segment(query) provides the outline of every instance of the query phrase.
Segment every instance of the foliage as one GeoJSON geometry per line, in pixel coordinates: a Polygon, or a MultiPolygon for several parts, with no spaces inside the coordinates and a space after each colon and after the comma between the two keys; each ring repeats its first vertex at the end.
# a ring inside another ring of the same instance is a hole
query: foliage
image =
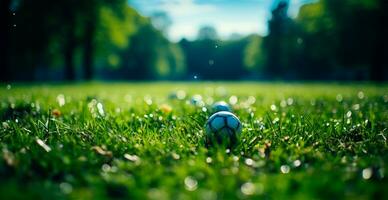
{"type": "Polygon", "coordinates": [[[248,39],[249,41],[244,50],[244,66],[248,69],[252,71],[255,70],[260,71],[258,70],[263,70],[265,61],[265,57],[262,44],[262,37],[258,35],[250,35],[248,39]]]}
{"type": "Polygon", "coordinates": [[[264,66],[257,70],[270,79],[351,79],[380,81],[386,79],[388,71],[384,68],[387,64],[386,56],[388,56],[386,31],[385,26],[387,20],[386,7],[387,3],[381,0],[363,1],[346,0],[342,1],[328,0],[322,0],[305,4],[301,7],[297,17],[294,19],[288,16],[288,1],[279,1],[272,11],[272,16],[268,23],[269,34],[263,38],[262,45],[256,45],[258,41],[252,40],[246,49],[244,61],[246,66],[264,66]],[[253,50],[255,45],[257,49],[253,50]]]}
{"type": "Polygon", "coordinates": [[[218,39],[218,34],[216,30],[213,26],[208,25],[206,26],[201,27],[198,31],[197,39],[200,40],[214,40],[218,39]]]}
{"type": "Polygon", "coordinates": [[[100,83],[76,85],[14,85],[0,88],[0,115],[1,119],[0,140],[0,199],[126,199],[256,199],[260,198],[275,199],[358,199],[387,198],[387,155],[388,89],[386,85],[377,86],[361,84],[352,85],[312,84],[203,83],[199,84],[175,83],[100,84],[100,83]],[[242,122],[244,127],[237,147],[232,150],[205,148],[203,127],[210,114],[211,103],[220,100],[230,101],[233,109],[242,122]],[[204,102],[194,105],[187,103],[194,94],[201,94],[204,102]],[[171,92],[180,94],[175,96],[171,92]]]}
{"type": "MultiPolygon", "coordinates": [[[[236,80],[241,79],[248,75],[248,71],[244,65],[244,50],[249,42],[249,37],[233,40],[229,40],[211,39],[215,34],[206,35],[203,30],[200,30],[198,34],[199,36],[196,40],[190,41],[183,39],[179,42],[187,62],[187,74],[190,79],[194,76],[204,80],[211,80],[215,79],[220,80],[236,80]]],[[[211,26],[204,29],[215,30],[211,26]]]]}
{"type": "MultiPolygon", "coordinates": [[[[71,0],[51,2],[46,0],[28,1],[18,1],[15,11],[14,22],[17,26],[13,30],[10,44],[8,60],[9,58],[12,71],[9,75],[15,79],[28,80],[54,78],[49,75],[40,74],[37,72],[53,71],[52,68],[65,73],[64,77],[56,75],[58,79],[66,79],[73,80],[82,76],[86,80],[94,77],[93,73],[108,70],[123,69],[132,55],[125,55],[125,52],[135,51],[143,46],[147,49],[145,55],[153,55],[148,57],[138,53],[139,59],[151,59],[148,64],[136,66],[140,68],[148,68],[149,74],[139,74],[139,77],[150,78],[159,76],[159,72],[154,70],[162,66],[172,69],[167,69],[168,73],[164,73],[161,77],[179,77],[184,71],[184,59],[178,47],[167,40],[163,34],[152,26],[150,19],[140,15],[137,11],[130,7],[127,1],[119,0],[112,1],[98,0],[87,0],[77,1],[71,0]],[[27,73],[19,74],[19,69],[23,69],[27,73]],[[25,37],[27,32],[30,37],[25,37]],[[145,31],[148,34],[142,35],[145,31]],[[148,43],[143,41],[152,41],[148,43]]],[[[131,77],[121,77],[122,79],[131,77]]]]}
{"type": "Polygon", "coordinates": [[[237,80],[241,79],[294,80],[365,80],[382,81],[387,79],[388,35],[386,25],[388,20],[387,1],[381,0],[321,0],[303,4],[295,19],[288,16],[288,0],[275,1],[268,24],[268,36],[248,36],[225,40],[220,40],[216,29],[211,26],[203,26],[198,32],[196,41],[189,41],[184,39],[178,44],[168,41],[167,33],[172,22],[167,13],[158,11],[152,14],[149,18],[141,15],[124,0],[60,0],[56,1],[42,0],[31,1],[25,0],[4,0],[0,5],[3,20],[0,23],[8,30],[0,34],[0,40],[3,46],[0,57],[2,68],[1,81],[22,80],[73,80],[80,79],[89,80],[93,78],[102,79],[137,80],[157,79],[166,80],[186,79],[190,80],[194,77],[201,79],[237,80]]]}

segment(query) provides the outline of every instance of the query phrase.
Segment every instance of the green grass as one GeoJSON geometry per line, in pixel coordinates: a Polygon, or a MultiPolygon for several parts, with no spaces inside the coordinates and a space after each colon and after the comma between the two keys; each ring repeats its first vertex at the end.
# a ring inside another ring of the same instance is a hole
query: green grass
{"type": "Polygon", "coordinates": [[[366,84],[307,84],[203,83],[134,83],[130,84],[112,83],[92,83],[72,85],[13,85],[8,89],[4,84],[0,90],[0,115],[2,122],[0,133],[0,199],[112,199],[263,199],[388,199],[387,167],[388,89],[386,85],[375,86],[366,84]],[[233,109],[244,125],[238,146],[230,150],[219,148],[205,149],[203,127],[211,112],[199,106],[191,105],[188,100],[195,94],[202,95],[206,108],[212,101],[238,99],[233,109]],[[182,90],[187,94],[184,100],[169,98],[171,92],[182,90]],[[65,100],[62,106],[58,103],[61,98],[65,100]]]}

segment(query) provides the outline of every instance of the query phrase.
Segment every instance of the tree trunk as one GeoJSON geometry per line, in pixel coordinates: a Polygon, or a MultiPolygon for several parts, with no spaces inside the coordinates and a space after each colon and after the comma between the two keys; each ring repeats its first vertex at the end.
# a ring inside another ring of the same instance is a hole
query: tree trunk
{"type": "Polygon", "coordinates": [[[67,45],[66,43],[64,51],[65,75],[65,79],[69,81],[71,81],[75,80],[75,70],[74,59],[75,45],[76,47],[74,39],[68,38],[67,45]]]}
{"type": "Polygon", "coordinates": [[[76,79],[76,75],[74,59],[75,50],[77,46],[77,39],[75,34],[76,24],[75,17],[74,13],[70,7],[73,5],[69,5],[69,7],[65,8],[64,7],[64,11],[63,15],[67,22],[64,28],[64,33],[65,42],[63,51],[64,51],[65,76],[65,80],[70,81],[72,81],[76,79]]]}
{"type": "Polygon", "coordinates": [[[65,78],[66,80],[71,81],[75,80],[75,71],[74,56],[77,43],[76,42],[76,37],[75,35],[73,26],[69,26],[65,31],[66,31],[66,42],[64,46],[64,53],[65,73],[65,78]]]}
{"type": "Polygon", "coordinates": [[[84,41],[83,54],[83,64],[84,76],[85,80],[91,80],[93,77],[93,66],[94,50],[94,46],[93,41],[95,33],[95,20],[97,19],[86,20],[85,31],[84,41]]]}
{"type": "Polygon", "coordinates": [[[0,82],[5,82],[10,81],[12,77],[11,76],[9,64],[9,50],[10,32],[12,27],[10,21],[11,23],[11,14],[9,8],[11,1],[12,0],[1,0],[0,7],[0,24],[2,28],[3,26],[3,31],[0,31],[0,65],[1,69],[0,82]]]}
{"type": "Polygon", "coordinates": [[[384,0],[380,0],[380,5],[379,10],[377,14],[378,20],[377,26],[378,26],[376,30],[377,37],[376,42],[377,42],[374,56],[372,56],[373,62],[372,60],[370,71],[371,69],[371,80],[377,82],[385,81],[383,80],[387,77],[385,77],[384,72],[384,67],[388,67],[386,59],[387,59],[388,53],[387,45],[388,45],[387,35],[388,33],[386,24],[388,23],[387,15],[386,11],[388,7],[388,2],[384,0]]]}

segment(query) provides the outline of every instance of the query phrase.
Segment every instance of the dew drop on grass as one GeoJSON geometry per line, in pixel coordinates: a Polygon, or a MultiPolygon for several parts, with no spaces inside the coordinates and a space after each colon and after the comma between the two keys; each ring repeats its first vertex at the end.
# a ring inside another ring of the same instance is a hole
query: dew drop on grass
{"type": "Polygon", "coordinates": [[[64,106],[66,102],[65,100],[65,96],[63,94],[59,94],[56,98],[57,101],[60,107],[64,106]]]}
{"type": "Polygon", "coordinates": [[[11,89],[11,85],[9,83],[6,87],[7,90],[10,90],[11,89]]]}
{"type": "Polygon", "coordinates": [[[6,122],[2,122],[2,125],[4,129],[8,129],[9,128],[9,124],[6,122]]]}
{"type": "Polygon", "coordinates": [[[189,191],[194,191],[196,190],[198,185],[198,181],[192,177],[190,176],[186,177],[184,180],[185,188],[189,191]]]}
{"type": "Polygon", "coordinates": [[[237,96],[233,95],[229,98],[229,102],[232,106],[233,105],[237,104],[238,100],[237,96]]]}
{"type": "Polygon", "coordinates": [[[299,167],[301,165],[301,161],[299,160],[295,160],[293,163],[293,164],[295,167],[299,167]]]}
{"type": "Polygon", "coordinates": [[[276,111],[277,109],[276,105],[272,104],[270,107],[270,108],[272,111],[276,111]]]}
{"type": "Polygon", "coordinates": [[[97,107],[98,113],[101,115],[99,116],[104,116],[105,114],[103,107],[104,106],[100,103],[97,103],[97,107]]]}
{"type": "Polygon", "coordinates": [[[206,159],[206,163],[210,164],[211,162],[212,164],[212,158],[211,157],[207,157],[206,159]]]}
{"type": "Polygon", "coordinates": [[[244,183],[241,187],[241,192],[245,195],[253,195],[255,191],[255,186],[254,184],[250,182],[248,182],[244,183]]]}
{"type": "Polygon", "coordinates": [[[245,164],[249,166],[252,166],[254,162],[252,159],[248,158],[245,160],[245,164]]]}
{"type": "Polygon", "coordinates": [[[290,167],[287,165],[282,165],[280,168],[280,169],[283,174],[286,174],[290,172],[290,167]]]}
{"type": "Polygon", "coordinates": [[[278,117],[274,118],[275,119],[271,122],[274,124],[276,124],[280,119],[278,117]]]}
{"type": "Polygon", "coordinates": [[[292,105],[294,101],[293,98],[289,98],[287,99],[287,103],[290,107],[292,105]]]}
{"type": "Polygon", "coordinates": [[[254,104],[256,102],[256,98],[253,96],[249,96],[247,100],[247,103],[250,105],[254,104]]]}
{"type": "Polygon", "coordinates": [[[147,96],[144,96],[144,101],[147,105],[151,105],[153,102],[150,96],[149,95],[145,95],[147,96]]]}
{"type": "Polygon", "coordinates": [[[355,110],[359,110],[360,106],[360,104],[355,104],[351,107],[355,110]]]}
{"type": "Polygon", "coordinates": [[[239,158],[238,156],[233,156],[233,161],[236,162],[240,159],[239,158]]]}
{"type": "Polygon", "coordinates": [[[202,110],[203,112],[207,112],[207,108],[206,107],[202,107],[202,110]]]}
{"type": "Polygon", "coordinates": [[[103,164],[101,168],[103,170],[101,171],[108,172],[109,172],[111,168],[110,165],[106,164],[103,164]]]}
{"type": "Polygon", "coordinates": [[[186,92],[182,90],[178,90],[176,93],[177,97],[179,100],[183,100],[186,96],[186,92]]]}
{"type": "Polygon", "coordinates": [[[363,179],[367,179],[366,180],[371,178],[373,173],[371,168],[367,168],[362,171],[362,175],[363,179]]]}
{"type": "Polygon", "coordinates": [[[363,99],[365,96],[363,92],[361,91],[359,91],[357,95],[359,99],[363,99]]]}
{"type": "Polygon", "coordinates": [[[176,153],[172,153],[172,156],[174,160],[179,160],[180,159],[180,155],[176,153]]]}
{"type": "Polygon", "coordinates": [[[349,119],[352,115],[352,112],[350,111],[349,110],[346,114],[346,115],[349,119]]]}
{"type": "Polygon", "coordinates": [[[341,159],[341,163],[344,164],[348,162],[348,160],[346,156],[343,156],[341,159]]]}

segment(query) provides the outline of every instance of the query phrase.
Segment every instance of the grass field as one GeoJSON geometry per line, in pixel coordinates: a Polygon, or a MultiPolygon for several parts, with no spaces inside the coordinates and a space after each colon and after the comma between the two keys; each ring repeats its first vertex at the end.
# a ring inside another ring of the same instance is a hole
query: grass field
{"type": "Polygon", "coordinates": [[[0,90],[0,115],[2,122],[0,134],[0,199],[103,199],[112,198],[125,199],[241,199],[388,199],[387,163],[388,159],[387,137],[388,119],[388,85],[376,86],[364,84],[299,84],[216,83],[91,83],[68,85],[22,85],[2,86],[0,90]],[[210,105],[217,100],[223,100],[231,103],[234,111],[244,126],[237,145],[234,149],[204,148],[204,125],[211,112],[210,105]],[[194,105],[189,102],[194,94],[200,94],[203,100],[194,105]]]}

